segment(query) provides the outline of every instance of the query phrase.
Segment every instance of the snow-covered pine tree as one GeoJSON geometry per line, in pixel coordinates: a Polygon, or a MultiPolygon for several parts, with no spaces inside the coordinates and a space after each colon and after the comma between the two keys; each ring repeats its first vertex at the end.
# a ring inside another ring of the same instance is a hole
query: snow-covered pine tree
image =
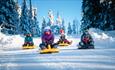
{"type": "Polygon", "coordinates": [[[105,30],[103,29],[108,29],[108,25],[109,26],[107,19],[108,21],[107,17],[108,18],[107,10],[106,12],[108,6],[106,1],[102,0],[104,1],[100,0],[100,6],[102,9],[100,13],[101,17],[100,20],[101,18],[100,26],[99,24],[99,29],[105,30]]]}
{"type": "Polygon", "coordinates": [[[46,24],[47,26],[51,27],[50,18],[46,24]]]}
{"type": "Polygon", "coordinates": [[[65,22],[63,18],[61,28],[62,29],[65,31],[65,22]]]}
{"type": "Polygon", "coordinates": [[[39,21],[38,23],[37,18],[36,9],[34,9],[34,18],[33,16],[34,23],[32,29],[33,29],[33,33],[32,33],[34,37],[40,37],[41,35],[40,27],[39,26],[39,21]]]}
{"type": "Polygon", "coordinates": [[[114,18],[115,14],[115,8],[114,10],[115,6],[115,0],[83,0],[82,9],[83,14],[82,21],[81,29],[82,31],[86,29],[93,28],[98,28],[102,30],[115,30],[115,23],[114,25],[115,21],[115,16],[114,18]]]}
{"type": "Polygon", "coordinates": [[[52,29],[54,30],[52,30],[55,35],[59,35],[60,34],[60,30],[62,25],[62,20],[59,14],[59,13],[58,11],[57,16],[56,24],[52,26],[52,29]]]}
{"type": "Polygon", "coordinates": [[[86,28],[87,30],[90,24],[89,22],[90,22],[87,17],[88,16],[87,13],[89,12],[90,8],[89,3],[91,2],[88,0],[83,0],[82,5],[82,14],[83,12],[82,20],[81,31],[85,30],[86,28]]]}
{"type": "Polygon", "coordinates": [[[44,31],[44,29],[47,25],[45,18],[44,16],[43,19],[41,29],[42,35],[44,31]]]}
{"type": "Polygon", "coordinates": [[[77,34],[77,31],[76,31],[78,27],[77,28],[76,22],[77,21],[73,20],[72,30],[72,34],[75,35],[77,34]]]}
{"type": "Polygon", "coordinates": [[[18,0],[14,0],[16,4],[16,10],[19,14],[19,7],[20,9],[18,2],[18,0]]]}
{"type": "Polygon", "coordinates": [[[100,16],[99,15],[100,9],[99,0],[83,0],[82,5],[82,10],[83,14],[82,19],[81,31],[83,31],[92,27],[98,28],[96,27],[98,27],[98,23],[100,16]]]}
{"type": "Polygon", "coordinates": [[[29,28],[29,33],[33,34],[31,35],[34,36],[34,31],[35,25],[33,17],[33,15],[32,10],[33,12],[31,0],[29,0],[30,4],[29,13],[28,12],[29,18],[29,26],[30,30],[29,28]]]}
{"type": "Polygon", "coordinates": [[[114,10],[115,6],[115,1],[113,0],[102,0],[104,1],[100,0],[100,5],[102,9],[101,10],[101,16],[103,16],[99,19],[102,19],[101,25],[99,27],[100,29],[105,30],[114,30],[115,28],[115,23],[114,25],[115,21],[115,16],[114,18],[115,14],[114,11],[115,13],[115,8],[114,10]]]}
{"type": "Polygon", "coordinates": [[[58,25],[55,25],[51,26],[52,31],[55,35],[59,35],[59,33],[60,27],[58,25]]]}
{"type": "Polygon", "coordinates": [[[21,10],[20,24],[20,31],[21,29],[20,33],[24,35],[25,34],[30,33],[30,30],[29,25],[30,27],[29,21],[29,17],[28,12],[29,12],[27,7],[26,0],[23,0],[23,3],[21,8],[22,12],[21,10]]]}
{"type": "Polygon", "coordinates": [[[48,20],[47,26],[52,26],[54,23],[54,18],[53,11],[50,9],[48,12],[49,22],[48,20]]]}
{"type": "Polygon", "coordinates": [[[2,29],[1,32],[5,34],[18,34],[18,30],[19,20],[19,15],[17,11],[16,4],[17,3],[13,0],[3,0],[5,1],[0,1],[0,25],[2,25],[2,29]]]}
{"type": "Polygon", "coordinates": [[[110,0],[109,3],[108,9],[109,17],[110,18],[109,21],[111,30],[115,30],[115,0],[110,0]]]}
{"type": "Polygon", "coordinates": [[[32,4],[31,0],[29,0],[30,3],[30,7],[28,15],[29,15],[29,26],[30,30],[29,28],[29,33],[31,33],[33,37],[41,36],[40,35],[40,30],[37,19],[36,14],[36,9],[34,9],[32,8],[32,4]]]}
{"type": "Polygon", "coordinates": [[[68,24],[68,28],[67,35],[71,35],[72,33],[72,29],[70,21],[68,24]]]}
{"type": "Polygon", "coordinates": [[[62,20],[60,15],[58,11],[57,14],[56,24],[60,26],[62,24],[62,20]]]}
{"type": "Polygon", "coordinates": [[[74,34],[79,34],[79,30],[80,24],[77,19],[74,19],[73,22],[73,28],[72,26],[73,30],[73,34],[76,33],[74,34]],[[75,32],[74,33],[74,31],[75,31],[75,32]]]}

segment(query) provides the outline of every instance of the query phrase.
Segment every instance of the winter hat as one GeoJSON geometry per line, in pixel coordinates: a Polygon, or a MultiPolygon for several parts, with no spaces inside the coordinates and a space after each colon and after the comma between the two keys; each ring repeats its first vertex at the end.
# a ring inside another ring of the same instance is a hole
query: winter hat
{"type": "Polygon", "coordinates": [[[44,32],[46,30],[50,30],[52,29],[48,26],[44,28],[44,32]]]}
{"type": "Polygon", "coordinates": [[[31,33],[27,33],[27,34],[24,35],[26,36],[32,36],[32,34],[31,33]]]}
{"type": "Polygon", "coordinates": [[[64,30],[62,28],[60,31],[61,34],[64,34],[64,30]]]}
{"type": "Polygon", "coordinates": [[[44,28],[44,33],[49,32],[51,33],[51,30],[49,26],[48,26],[44,28]]]}

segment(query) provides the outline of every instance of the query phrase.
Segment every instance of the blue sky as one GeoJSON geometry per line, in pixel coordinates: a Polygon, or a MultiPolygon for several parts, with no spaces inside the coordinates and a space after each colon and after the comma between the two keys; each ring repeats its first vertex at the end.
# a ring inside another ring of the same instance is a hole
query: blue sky
{"type": "MultiPolygon", "coordinates": [[[[77,19],[80,23],[81,17],[81,8],[82,0],[32,0],[32,3],[33,7],[37,8],[37,13],[38,21],[41,23],[44,15],[45,16],[47,22],[48,20],[48,10],[51,9],[53,11],[55,19],[57,16],[57,14],[56,16],[57,12],[59,12],[61,17],[64,18],[65,22],[66,25],[69,21],[70,22],[72,23],[73,19],[77,19]]],[[[18,0],[21,6],[23,0],[18,0]]],[[[27,0],[28,5],[29,5],[29,1],[28,3],[29,0],[27,0]]]]}

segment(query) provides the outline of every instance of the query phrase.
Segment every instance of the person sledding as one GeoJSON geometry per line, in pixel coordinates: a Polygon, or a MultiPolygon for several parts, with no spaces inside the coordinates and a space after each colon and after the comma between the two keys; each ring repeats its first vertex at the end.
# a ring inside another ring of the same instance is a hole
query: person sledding
{"type": "Polygon", "coordinates": [[[32,35],[29,33],[24,36],[26,36],[24,42],[23,46],[33,46],[34,45],[32,35]]]}
{"type": "Polygon", "coordinates": [[[54,42],[54,36],[50,28],[51,27],[46,27],[44,30],[42,37],[42,43],[39,45],[42,50],[45,49],[49,48],[48,47],[48,45],[50,45],[52,49],[53,48],[57,48],[57,44],[55,43],[54,42]]]}
{"type": "Polygon", "coordinates": [[[87,30],[85,31],[84,31],[81,37],[81,41],[79,43],[78,49],[94,49],[94,42],[92,37],[87,30]]]}
{"type": "Polygon", "coordinates": [[[65,34],[63,29],[61,29],[60,32],[61,35],[59,40],[58,43],[59,45],[63,45],[63,47],[65,43],[66,44],[70,45],[72,42],[71,40],[71,42],[66,39],[65,34]]]}
{"type": "Polygon", "coordinates": [[[28,34],[25,35],[25,41],[24,39],[23,49],[33,49],[37,47],[35,46],[34,45],[34,44],[32,36],[29,32],[28,34]]]}
{"type": "Polygon", "coordinates": [[[50,53],[55,53],[59,52],[59,49],[56,47],[59,46],[55,43],[54,42],[54,36],[50,28],[51,27],[46,27],[44,30],[42,37],[42,43],[38,46],[41,48],[40,52],[41,54],[50,53]]]}

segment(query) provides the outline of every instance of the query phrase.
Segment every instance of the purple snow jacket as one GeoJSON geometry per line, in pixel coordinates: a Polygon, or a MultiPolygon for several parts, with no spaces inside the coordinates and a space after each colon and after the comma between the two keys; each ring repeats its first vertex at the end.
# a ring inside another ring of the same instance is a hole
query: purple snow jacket
{"type": "Polygon", "coordinates": [[[50,35],[45,34],[46,31],[44,31],[44,33],[42,37],[42,41],[43,43],[52,44],[54,41],[54,36],[51,31],[52,30],[48,30],[50,31],[50,35]]]}

